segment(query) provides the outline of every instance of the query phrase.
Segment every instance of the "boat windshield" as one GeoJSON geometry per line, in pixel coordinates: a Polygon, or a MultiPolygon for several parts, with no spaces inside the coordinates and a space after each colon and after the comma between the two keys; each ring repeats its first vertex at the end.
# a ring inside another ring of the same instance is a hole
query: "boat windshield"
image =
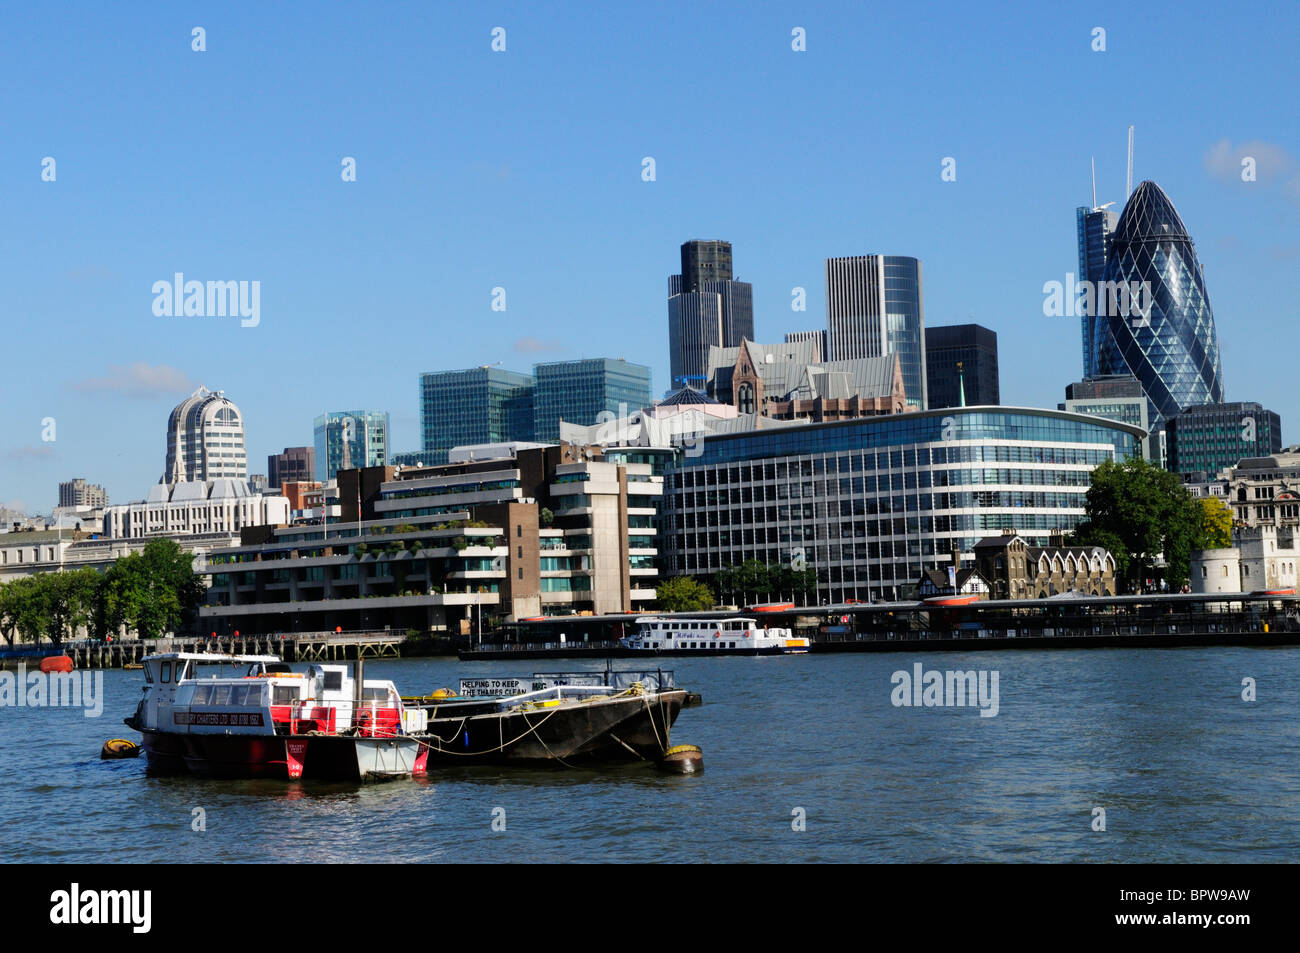
{"type": "Polygon", "coordinates": [[[263,670],[263,663],[259,662],[233,661],[213,662],[191,661],[188,678],[235,678],[260,674],[263,670]]]}

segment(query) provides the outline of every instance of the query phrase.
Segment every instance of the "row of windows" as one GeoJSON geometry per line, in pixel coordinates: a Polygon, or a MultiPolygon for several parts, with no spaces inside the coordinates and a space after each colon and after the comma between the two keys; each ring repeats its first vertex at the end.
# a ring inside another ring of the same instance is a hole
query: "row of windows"
{"type": "Polygon", "coordinates": [[[747,485],[676,493],[667,500],[670,508],[696,507],[803,498],[812,499],[948,486],[980,486],[984,485],[1089,487],[1091,480],[1091,470],[1066,470],[989,468],[985,469],[958,469],[887,474],[759,485],[747,485]]]}
{"type": "Polygon", "coordinates": [[[692,529],[696,527],[818,521],[833,517],[868,516],[896,513],[932,513],[960,509],[1013,509],[1018,508],[1070,510],[1076,518],[1083,515],[1084,493],[1037,493],[1006,491],[983,491],[970,493],[942,493],[809,503],[677,513],[669,515],[668,524],[674,528],[692,529]]]}

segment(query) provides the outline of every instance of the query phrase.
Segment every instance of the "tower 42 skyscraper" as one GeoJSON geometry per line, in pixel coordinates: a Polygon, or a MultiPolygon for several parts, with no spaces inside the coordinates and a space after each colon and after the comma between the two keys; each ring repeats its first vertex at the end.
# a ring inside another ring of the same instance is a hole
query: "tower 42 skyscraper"
{"type": "Polygon", "coordinates": [[[1097,375],[1133,374],[1141,383],[1151,408],[1150,421],[1154,428],[1187,407],[1222,402],[1224,389],[1214,318],[1205,287],[1203,272],[1184,224],[1166,194],[1153,182],[1144,180],[1132,194],[1118,222],[1106,260],[1105,288],[1141,288],[1145,303],[1138,309],[1107,307],[1102,315],[1102,301],[1111,296],[1099,290],[1097,314],[1093,324],[1093,347],[1097,375]]]}

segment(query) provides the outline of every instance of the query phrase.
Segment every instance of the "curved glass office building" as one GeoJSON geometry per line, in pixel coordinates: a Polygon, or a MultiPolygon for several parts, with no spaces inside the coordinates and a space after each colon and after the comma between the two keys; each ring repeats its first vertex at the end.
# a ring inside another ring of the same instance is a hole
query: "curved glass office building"
{"type": "Polygon", "coordinates": [[[984,406],[959,408],[706,436],[667,472],[660,535],[668,575],[708,575],[751,558],[766,564],[816,568],[820,601],[838,603],[851,599],[892,599],[918,580],[923,571],[949,565],[954,547],[970,555],[979,539],[1009,530],[1046,545],[1053,531],[1070,531],[1082,518],[1092,470],[1103,461],[1132,457],[1145,433],[1140,427],[1076,413],[1035,409],[984,406]]]}
{"type": "Polygon", "coordinates": [[[1097,291],[1094,343],[1097,375],[1132,374],[1138,378],[1149,401],[1153,427],[1190,406],[1223,402],[1223,381],[1215,325],[1201,267],[1184,224],[1166,194],[1152,181],[1143,181],[1131,196],[1116,226],[1106,264],[1103,287],[1097,291]],[[1123,298],[1130,291],[1128,308],[1123,298]]]}

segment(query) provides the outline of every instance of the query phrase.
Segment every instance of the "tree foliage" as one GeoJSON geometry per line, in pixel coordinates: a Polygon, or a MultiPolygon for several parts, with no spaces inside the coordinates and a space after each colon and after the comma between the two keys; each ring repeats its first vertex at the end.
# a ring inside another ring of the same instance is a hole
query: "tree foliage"
{"type": "Polygon", "coordinates": [[[192,570],[192,557],[171,539],[152,539],[141,552],[122,557],[103,574],[91,568],[34,574],[0,585],[0,632],[12,645],[16,636],[26,641],[50,640],[57,644],[73,636],[84,625],[97,638],[114,633],[122,626],[136,631],[142,638],[152,638],[180,628],[184,622],[194,619],[206,593],[203,582],[192,570]]]}
{"type": "Polygon", "coordinates": [[[742,603],[752,601],[777,600],[788,597],[797,601],[816,591],[817,579],[816,570],[811,568],[798,570],[785,566],[770,566],[753,559],[742,562],[739,566],[725,566],[714,577],[720,596],[736,598],[742,603]]]}
{"type": "Polygon", "coordinates": [[[1202,509],[1176,476],[1137,457],[1118,463],[1105,461],[1094,470],[1086,499],[1086,518],[1074,532],[1074,543],[1104,545],[1115,555],[1118,575],[1127,580],[1129,591],[1138,591],[1145,580],[1153,576],[1157,559],[1163,553],[1166,565],[1165,576],[1170,588],[1179,588],[1189,580],[1190,555],[1202,527],[1202,509]]]}
{"type": "Polygon", "coordinates": [[[1206,496],[1198,501],[1201,510],[1196,542],[1193,548],[1200,550],[1226,548],[1232,546],[1232,532],[1233,516],[1231,508],[1220,498],[1213,496],[1206,496]]]}
{"type": "Polygon", "coordinates": [[[712,609],[715,604],[714,594],[708,586],[691,577],[680,576],[665,580],[656,588],[656,598],[661,609],[669,612],[702,611],[712,609]]]}

